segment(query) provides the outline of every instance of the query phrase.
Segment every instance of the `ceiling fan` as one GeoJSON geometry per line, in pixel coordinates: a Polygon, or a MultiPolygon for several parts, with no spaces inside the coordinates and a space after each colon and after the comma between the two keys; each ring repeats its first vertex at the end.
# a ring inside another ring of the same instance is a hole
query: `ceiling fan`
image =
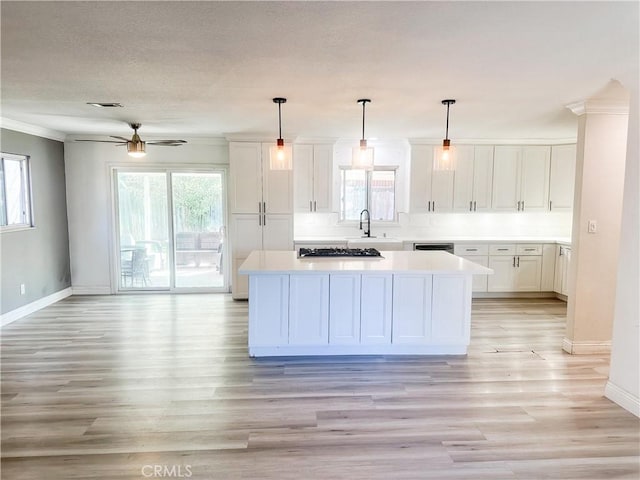
{"type": "Polygon", "coordinates": [[[142,157],[146,155],[145,149],[146,145],[165,146],[179,146],[188,142],[184,140],[154,140],[145,142],[141,140],[137,132],[137,131],[142,125],[138,123],[132,123],[128,125],[134,130],[134,134],[130,140],[120,136],[110,136],[118,140],[76,140],[79,141],[90,142],[113,143],[117,146],[126,146],[129,155],[133,157],[142,157]]]}

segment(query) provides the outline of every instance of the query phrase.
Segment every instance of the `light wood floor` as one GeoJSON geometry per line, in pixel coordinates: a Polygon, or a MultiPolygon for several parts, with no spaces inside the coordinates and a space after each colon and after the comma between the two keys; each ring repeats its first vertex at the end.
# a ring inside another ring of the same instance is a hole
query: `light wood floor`
{"type": "Polygon", "coordinates": [[[2,479],[133,479],[156,478],[231,479],[438,479],[492,480],[511,479],[639,479],[639,420],[602,396],[610,362],[606,356],[570,356],[561,351],[566,304],[556,300],[477,300],[473,304],[472,343],[467,357],[354,357],[253,360],[247,357],[247,302],[233,302],[228,295],[135,295],[71,297],[2,329],[2,479]]]}

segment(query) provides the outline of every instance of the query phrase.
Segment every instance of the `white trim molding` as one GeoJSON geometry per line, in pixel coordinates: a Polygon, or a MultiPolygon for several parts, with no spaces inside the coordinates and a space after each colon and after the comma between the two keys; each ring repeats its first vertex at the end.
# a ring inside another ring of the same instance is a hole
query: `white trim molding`
{"type": "Polygon", "coordinates": [[[28,134],[58,141],[64,142],[66,138],[66,134],[62,132],[14,120],[2,117],[0,117],[0,128],[2,128],[28,134]]]}
{"type": "Polygon", "coordinates": [[[110,295],[113,293],[110,286],[73,286],[72,289],[73,295],[110,295]]]}
{"type": "Polygon", "coordinates": [[[599,354],[607,354],[611,352],[611,341],[600,341],[602,342],[591,341],[579,342],[573,341],[565,337],[563,340],[562,345],[563,350],[568,353],[574,355],[599,354]]]}
{"type": "Polygon", "coordinates": [[[640,417],[640,399],[613,383],[609,380],[605,387],[605,397],[617,404],[637,417],[640,417]]]}
{"type": "Polygon", "coordinates": [[[0,326],[5,326],[28,315],[57,302],[72,295],[72,288],[69,287],[47,296],[23,306],[1,315],[0,318],[0,326]]]}

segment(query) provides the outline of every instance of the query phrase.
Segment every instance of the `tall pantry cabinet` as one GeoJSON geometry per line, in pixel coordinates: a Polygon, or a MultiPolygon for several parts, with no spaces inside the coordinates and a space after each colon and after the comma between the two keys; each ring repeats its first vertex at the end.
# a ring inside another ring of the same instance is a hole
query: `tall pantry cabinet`
{"type": "Polygon", "coordinates": [[[229,202],[231,214],[231,227],[230,236],[232,248],[232,295],[234,299],[248,299],[248,276],[238,274],[238,269],[252,250],[293,250],[293,175],[291,170],[269,170],[269,145],[255,142],[230,142],[229,147],[230,174],[229,195],[229,202]]]}

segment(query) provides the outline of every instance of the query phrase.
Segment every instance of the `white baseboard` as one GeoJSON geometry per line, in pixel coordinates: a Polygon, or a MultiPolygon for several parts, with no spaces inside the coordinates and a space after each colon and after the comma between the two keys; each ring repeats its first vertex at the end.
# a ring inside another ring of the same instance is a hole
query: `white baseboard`
{"type": "Polygon", "coordinates": [[[108,295],[112,294],[111,288],[108,286],[72,286],[73,295],[108,295]]]}
{"type": "Polygon", "coordinates": [[[4,326],[39,310],[72,295],[72,287],[67,288],[23,306],[1,315],[0,318],[0,325],[4,326]]]}
{"type": "Polygon", "coordinates": [[[576,355],[589,354],[607,354],[611,352],[611,341],[591,342],[575,342],[565,337],[563,340],[562,349],[568,353],[576,355]]]}
{"type": "Polygon", "coordinates": [[[637,417],[640,417],[640,398],[637,397],[609,381],[608,381],[605,387],[605,396],[612,401],[631,413],[637,417]]]}

